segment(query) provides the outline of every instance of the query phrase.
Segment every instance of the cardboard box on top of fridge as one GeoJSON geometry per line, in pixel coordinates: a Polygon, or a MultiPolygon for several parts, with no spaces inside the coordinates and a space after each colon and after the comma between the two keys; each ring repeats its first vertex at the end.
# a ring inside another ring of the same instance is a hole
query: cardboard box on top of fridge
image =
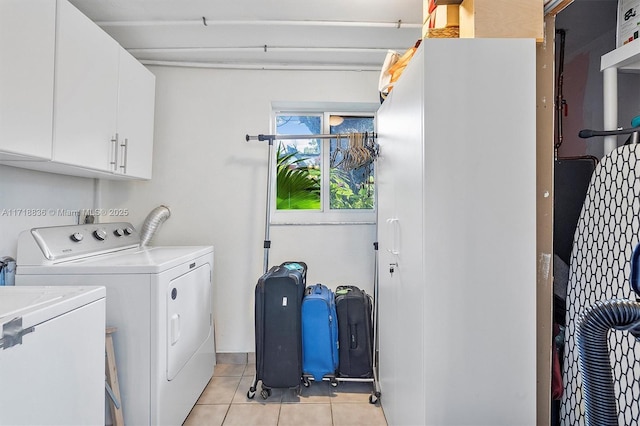
{"type": "Polygon", "coordinates": [[[539,42],[543,41],[543,0],[463,0],[460,6],[460,38],[534,38],[539,42]]]}
{"type": "Polygon", "coordinates": [[[431,0],[423,0],[423,24],[427,26],[430,20],[434,21],[432,27],[435,28],[443,28],[457,26],[459,25],[459,5],[462,0],[435,0],[436,9],[433,14],[433,17],[429,12],[431,0]]]}
{"type": "Polygon", "coordinates": [[[639,38],[640,26],[640,0],[618,0],[617,32],[617,48],[629,42],[639,38]]]}

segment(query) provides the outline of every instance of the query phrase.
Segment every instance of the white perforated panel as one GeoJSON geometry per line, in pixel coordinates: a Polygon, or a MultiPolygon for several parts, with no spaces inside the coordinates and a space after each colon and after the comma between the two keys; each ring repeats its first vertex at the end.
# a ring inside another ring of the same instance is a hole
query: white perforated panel
{"type": "MultiPolygon", "coordinates": [[[[593,174],[575,234],[569,273],[563,370],[564,391],[560,414],[561,424],[568,426],[585,425],[584,404],[575,331],[576,321],[583,310],[597,301],[615,298],[635,299],[628,280],[631,254],[638,241],[640,232],[640,145],[622,146],[602,159],[593,174]]],[[[640,425],[640,346],[629,332],[614,331],[610,333],[611,365],[601,368],[612,368],[619,411],[619,425],[640,425]]]]}

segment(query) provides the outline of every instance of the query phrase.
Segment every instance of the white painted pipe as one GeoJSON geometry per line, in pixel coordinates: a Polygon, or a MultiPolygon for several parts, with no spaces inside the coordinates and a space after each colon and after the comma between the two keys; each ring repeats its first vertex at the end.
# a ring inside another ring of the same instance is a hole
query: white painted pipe
{"type": "Polygon", "coordinates": [[[208,20],[204,16],[202,19],[190,20],[168,20],[164,21],[160,20],[148,21],[95,21],[101,27],[156,26],[315,26],[338,27],[362,27],[385,28],[396,28],[400,29],[409,28],[422,28],[422,24],[414,23],[405,23],[400,20],[393,22],[370,22],[348,21],[330,21],[320,20],[316,21],[306,20],[208,20]]]}
{"type": "Polygon", "coordinates": [[[143,65],[197,68],[227,69],[248,70],[289,70],[312,71],[353,71],[357,72],[364,71],[380,71],[380,65],[362,65],[358,64],[350,65],[332,65],[310,64],[267,64],[245,63],[233,63],[227,62],[223,63],[205,62],[169,61],[150,60],[138,59],[143,65]]]}
{"type": "MultiPolygon", "coordinates": [[[[146,48],[130,48],[126,50],[133,55],[148,53],[188,53],[231,52],[327,52],[334,53],[338,52],[357,53],[385,53],[390,49],[386,48],[362,48],[340,47],[298,47],[278,46],[263,45],[259,46],[246,46],[224,47],[180,47],[146,48]]],[[[403,48],[395,48],[399,51],[404,50],[403,48]]]]}
{"type": "MultiPolygon", "coordinates": [[[[618,99],[617,95],[618,87],[618,68],[607,68],[603,70],[603,105],[604,109],[603,118],[603,125],[605,131],[618,129],[618,99]]],[[[617,136],[606,136],[604,139],[604,155],[608,154],[617,148],[617,136]]]]}

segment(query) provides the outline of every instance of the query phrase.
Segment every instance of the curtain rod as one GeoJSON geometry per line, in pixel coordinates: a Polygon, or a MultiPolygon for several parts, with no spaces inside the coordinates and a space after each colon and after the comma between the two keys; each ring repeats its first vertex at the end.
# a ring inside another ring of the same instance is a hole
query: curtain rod
{"type": "MultiPolygon", "coordinates": [[[[263,141],[269,141],[270,144],[275,140],[284,140],[307,139],[336,139],[341,138],[348,139],[350,135],[355,134],[353,133],[349,134],[326,134],[304,135],[269,135],[261,134],[253,136],[247,134],[245,138],[247,142],[254,140],[263,141]]],[[[363,134],[376,138],[377,134],[374,132],[364,132],[363,134]]]]}

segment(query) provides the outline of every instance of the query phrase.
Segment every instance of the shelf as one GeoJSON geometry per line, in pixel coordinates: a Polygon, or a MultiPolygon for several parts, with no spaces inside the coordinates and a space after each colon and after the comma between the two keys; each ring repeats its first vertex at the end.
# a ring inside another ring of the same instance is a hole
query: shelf
{"type": "Polygon", "coordinates": [[[634,40],[606,54],[601,57],[601,71],[610,68],[616,68],[619,70],[626,70],[632,72],[640,72],[640,40],[634,40]]]}

